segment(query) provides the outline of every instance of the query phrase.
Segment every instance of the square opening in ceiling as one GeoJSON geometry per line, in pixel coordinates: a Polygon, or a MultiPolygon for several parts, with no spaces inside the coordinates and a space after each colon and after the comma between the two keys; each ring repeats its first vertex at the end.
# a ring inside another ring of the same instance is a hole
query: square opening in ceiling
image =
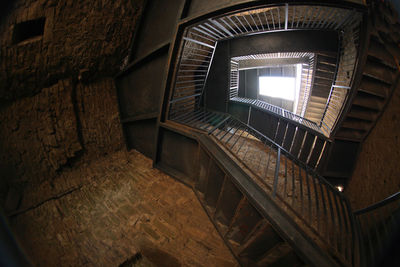
{"type": "Polygon", "coordinates": [[[295,100],[296,86],[296,77],[287,77],[265,76],[259,76],[259,94],[261,95],[283,99],[293,101],[295,100]]]}

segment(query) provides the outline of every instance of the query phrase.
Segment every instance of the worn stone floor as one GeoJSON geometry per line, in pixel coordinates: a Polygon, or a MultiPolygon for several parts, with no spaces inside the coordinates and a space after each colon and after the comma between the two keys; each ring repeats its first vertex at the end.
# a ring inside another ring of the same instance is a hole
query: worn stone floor
{"type": "Polygon", "coordinates": [[[127,152],[121,151],[81,167],[64,171],[62,175],[50,183],[42,185],[26,194],[23,201],[21,212],[13,214],[10,219],[10,224],[26,253],[35,266],[118,266],[127,259],[139,252],[156,266],[237,266],[237,263],[225,245],[196,198],[192,190],[158,170],[151,167],[151,160],[136,151],[127,152]],[[38,203],[29,207],[28,203],[38,203]]]}

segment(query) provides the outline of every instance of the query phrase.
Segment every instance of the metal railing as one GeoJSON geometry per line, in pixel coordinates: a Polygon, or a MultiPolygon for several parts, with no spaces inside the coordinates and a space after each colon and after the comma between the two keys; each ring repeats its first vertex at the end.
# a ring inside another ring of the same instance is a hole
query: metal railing
{"type": "Polygon", "coordinates": [[[223,40],[234,38],[255,33],[270,32],[285,30],[302,29],[315,29],[344,30],[353,22],[355,17],[360,17],[360,12],[352,9],[337,7],[318,5],[310,6],[306,5],[286,4],[281,5],[260,7],[253,9],[242,10],[206,19],[200,22],[186,28],[180,41],[180,51],[178,55],[177,67],[174,73],[172,83],[172,91],[170,95],[167,116],[169,119],[174,116],[174,109],[191,106],[194,108],[199,106],[204,92],[204,88],[217,42],[223,40]]]}
{"type": "Polygon", "coordinates": [[[204,133],[212,136],[253,173],[256,181],[265,192],[282,203],[299,218],[294,220],[304,231],[311,230],[330,251],[342,264],[350,266],[374,266],[382,260],[383,252],[391,245],[390,241],[394,231],[400,231],[400,192],[367,208],[353,212],[346,197],[311,168],[301,161],[288,150],[252,127],[227,114],[199,109],[184,113],[175,117],[174,121],[203,131],[204,133]]]}
{"type": "Polygon", "coordinates": [[[289,111],[277,106],[275,106],[264,101],[255,99],[242,98],[238,97],[235,97],[230,100],[235,103],[244,103],[257,108],[276,114],[277,116],[292,120],[319,133],[322,133],[319,126],[314,122],[304,118],[289,111]]]}
{"type": "MultiPolygon", "coordinates": [[[[217,42],[255,33],[300,29],[326,29],[340,31],[351,31],[355,20],[361,17],[361,13],[352,9],[320,5],[314,6],[294,4],[275,5],[237,11],[206,19],[187,27],[184,31],[182,39],[178,41],[179,45],[176,64],[172,77],[167,113],[168,119],[202,130],[213,136],[228,149],[252,171],[268,193],[285,204],[302,221],[299,225],[313,231],[344,265],[358,265],[358,242],[354,216],[345,197],[312,169],[263,134],[226,114],[207,111],[200,107],[205,85],[217,42]]],[[[305,119],[281,110],[273,110],[276,114],[316,127],[305,119]]],[[[333,107],[336,93],[332,91],[326,114],[331,114],[329,108],[333,107]]],[[[237,75],[231,79],[230,92],[238,85],[237,75]]],[[[347,64],[343,63],[339,70],[347,77],[347,64]]],[[[332,129],[327,119],[330,115],[326,115],[321,123],[332,129]]],[[[260,104],[255,104],[267,109],[274,109],[260,104]]],[[[334,87],[343,86],[336,82],[334,87]]],[[[343,75],[337,74],[337,81],[343,75]]]]}
{"type": "Polygon", "coordinates": [[[258,131],[234,118],[230,117],[208,132],[213,136],[250,170],[254,173],[261,187],[269,194],[283,202],[303,223],[297,223],[302,228],[311,229],[330,249],[340,260],[344,265],[352,265],[357,261],[355,252],[357,248],[357,234],[355,230],[354,217],[349,204],[345,196],[310,168],[293,156],[286,150],[258,131]]]}
{"type": "Polygon", "coordinates": [[[344,104],[346,101],[350,91],[355,72],[356,62],[358,56],[361,16],[357,16],[352,19],[352,23],[347,25],[342,32],[338,57],[339,61],[336,68],[334,83],[332,84],[331,89],[320,124],[319,125],[324,133],[330,133],[335,126],[337,121],[341,114],[344,104]]]}
{"type": "MultiPolygon", "coordinates": [[[[278,53],[258,54],[252,55],[242,56],[231,58],[231,69],[230,71],[231,75],[229,95],[229,99],[235,101],[239,96],[239,67],[241,62],[245,62],[248,60],[258,60],[281,59],[299,59],[308,58],[308,63],[302,63],[300,82],[299,96],[296,114],[289,112],[292,114],[300,118],[298,121],[304,120],[303,119],[307,106],[311,91],[312,83],[312,79],[314,71],[315,66],[314,61],[315,56],[314,53],[302,52],[286,52],[282,53],[278,53]],[[301,114],[299,116],[295,115],[297,114],[301,114]]],[[[318,128],[313,127],[314,130],[321,132],[318,128]]],[[[294,116],[288,115],[292,118],[294,116]]],[[[273,112],[272,109],[269,111],[273,112]]]]}
{"type": "Polygon", "coordinates": [[[391,247],[395,244],[395,238],[400,236],[400,191],[391,196],[366,208],[354,212],[358,228],[361,243],[361,256],[362,266],[381,266],[385,260],[385,252],[390,251],[391,247]]]}
{"type": "Polygon", "coordinates": [[[180,115],[173,117],[174,121],[199,130],[207,131],[211,131],[213,128],[218,126],[227,120],[231,116],[228,114],[217,112],[208,111],[202,108],[197,109],[182,113],[180,115]]]}
{"type": "Polygon", "coordinates": [[[230,80],[229,97],[230,99],[238,96],[239,84],[239,64],[238,60],[232,59],[231,60],[230,76],[230,80]]]}
{"type": "Polygon", "coordinates": [[[304,117],[308,103],[310,96],[312,85],[312,78],[314,74],[315,70],[315,57],[313,54],[310,58],[309,64],[303,64],[302,67],[301,80],[300,97],[298,104],[297,110],[296,112],[302,117],[304,117]]]}

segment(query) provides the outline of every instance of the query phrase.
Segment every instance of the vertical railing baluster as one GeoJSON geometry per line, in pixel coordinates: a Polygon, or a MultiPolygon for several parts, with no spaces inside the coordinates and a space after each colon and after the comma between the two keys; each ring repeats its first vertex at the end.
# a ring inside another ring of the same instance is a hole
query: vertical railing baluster
{"type": "Polygon", "coordinates": [[[292,205],[294,208],[295,192],[295,169],[293,159],[292,161],[292,205]]]}
{"type": "Polygon", "coordinates": [[[269,149],[268,159],[266,167],[265,176],[266,178],[268,175],[268,173],[270,161],[272,148],[272,144],[270,144],[269,149]]]}
{"type": "Polygon", "coordinates": [[[378,256],[377,259],[379,259],[379,254],[380,256],[383,251],[383,246],[381,238],[381,236],[376,219],[376,211],[374,211],[369,213],[373,215],[372,217],[371,215],[372,227],[376,237],[374,245],[375,244],[374,250],[378,256]]]}
{"type": "Polygon", "coordinates": [[[230,140],[231,140],[233,136],[235,136],[237,131],[238,131],[240,126],[238,125],[233,129],[235,129],[231,136],[224,142],[227,144],[228,144],[230,140]]]}
{"type": "MultiPolygon", "coordinates": [[[[322,203],[323,207],[324,217],[324,221],[323,219],[324,225],[323,223],[325,230],[324,235],[326,240],[329,240],[328,222],[327,208],[326,206],[324,194],[323,189],[322,182],[320,181],[318,182],[321,194],[322,203]]],[[[324,187],[325,189],[325,186],[324,187]]]]}
{"type": "Polygon", "coordinates": [[[285,173],[284,188],[284,196],[286,199],[287,195],[287,166],[288,168],[287,163],[287,157],[285,154],[285,173]]]}
{"type": "MultiPolygon", "coordinates": [[[[342,253],[343,253],[343,248],[344,242],[347,242],[344,240],[343,229],[341,215],[337,201],[337,192],[333,191],[333,198],[336,210],[336,212],[338,220],[339,229],[338,238],[340,237],[340,248],[339,252],[342,253]]],[[[339,246],[338,247],[339,249],[339,246]]]]}
{"type": "Polygon", "coordinates": [[[347,260],[349,260],[351,256],[351,238],[349,238],[350,233],[349,226],[350,222],[348,217],[349,213],[346,209],[345,211],[345,205],[344,207],[345,202],[342,195],[339,195],[339,202],[342,216],[344,224],[346,235],[345,233],[345,239],[344,243],[345,247],[345,256],[347,260]],[[350,246],[349,244],[350,242],[350,246]]]}
{"type": "Polygon", "coordinates": [[[288,28],[288,5],[286,2],[285,7],[285,30],[289,29],[288,28]]]}
{"type": "Polygon", "coordinates": [[[308,206],[309,222],[311,226],[312,224],[312,207],[311,194],[310,190],[309,177],[306,169],[305,171],[305,176],[307,189],[308,201],[308,206]]]}
{"type": "Polygon", "coordinates": [[[241,138],[243,139],[243,141],[236,152],[237,155],[239,155],[239,152],[243,146],[246,142],[246,140],[249,135],[249,134],[246,130],[246,137],[241,138]]]}
{"type": "Polygon", "coordinates": [[[333,209],[332,201],[331,196],[331,192],[333,192],[329,190],[328,191],[328,187],[325,187],[327,190],[326,190],[328,202],[329,204],[329,208],[331,216],[331,228],[332,242],[332,246],[336,248],[337,250],[337,246],[338,242],[336,233],[337,231],[336,226],[336,222],[333,209]]]}
{"type": "Polygon", "coordinates": [[[316,181],[314,180],[316,180],[313,176],[311,177],[313,184],[314,191],[315,197],[316,211],[317,227],[318,233],[320,230],[320,219],[319,202],[318,194],[317,190],[316,181]]]}
{"type": "Polygon", "coordinates": [[[362,234],[365,234],[366,232],[367,236],[368,246],[370,254],[369,253],[370,261],[369,259],[370,266],[375,266],[376,257],[375,252],[375,251],[372,244],[373,244],[370,232],[371,232],[370,222],[369,215],[370,217],[370,213],[366,213],[364,216],[365,219],[361,221],[365,222],[366,225],[367,223],[366,231],[362,234]]]}
{"type": "Polygon", "coordinates": [[[302,167],[298,166],[299,174],[300,189],[301,207],[301,213],[305,212],[304,211],[303,195],[303,186],[302,181],[301,168],[302,167]]]}
{"type": "Polygon", "coordinates": [[[276,165],[274,178],[273,195],[275,197],[276,197],[276,193],[277,189],[278,181],[279,172],[280,164],[281,151],[280,147],[278,147],[277,154],[276,165]]]}

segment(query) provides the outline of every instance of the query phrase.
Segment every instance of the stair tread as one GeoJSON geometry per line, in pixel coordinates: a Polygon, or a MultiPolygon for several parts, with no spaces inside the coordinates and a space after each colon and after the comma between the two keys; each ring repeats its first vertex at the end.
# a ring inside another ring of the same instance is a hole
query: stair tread
{"type": "Polygon", "coordinates": [[[314,84],[318,84],[326,86],[330,86],[329,87],[332,85],[332,80],[323,79],[323,78],[314,77],[314,84]]]}
{"type": "Polygon", "coordinates": [[[317,58],[317,65],[322,63],[325,64],[331,65],[335,66],[336,64],[336,57],[328,57],[324,55],[318,55],[317,58]]]}
{"type": "Polygon", "coordinates": [[[309,102],[308,105],[307,110],[308,108],[321,109],[321,108],[324,109],[326,105],[326,101],[325,103],[321,103],[309,102]]]}
{"type": "Polygon", "coordinates": [[[395,78],[395,72],[390,68],[386,66],[381,63],[376,62],[369,59],[368,59],[364,69],[364,74],[368,76],[372,77],[381,81],[388,84],[392,84],[395,78]]]}
{"type": "Polygon", "coordinates": [[[382,110],[383,107],[385,102],[384,99],[381,98],[373,95],[369,95],[365,93],[359,92],[355,98],[353,102],[353,105],[360,106],[374,110],[382,110]]]}
{"type": "Polygon", "coordinates": [[[326,79],[332,81],[334,77],[334,73],[330,72],[319,71],[318,66],[317,66],[314,76],[315,77],[321,78],[322,79],[326,79]]]}
{"type": "Polygon", "coordinates": [[[335,138],[344,139],[342,140],[360,141],[363,139],[366,133],[366,132],[361,130],[351,129],[343,127],[340,127],[338,131],[336,132],[335,137],[335,138]]]}
{"type": "Polygon", "coordinates": [[[317,65],[316,69],[318,69],[318,71],[323,71],[333,73],[336,71],[336,66],[322,63],[317,63],[317,65]]]}
{"type": "Polygon", "coordinates": [[[327,98],[329,95],[331,89],[331,85],[333,84],[317,84],[315,82],[312,88],[311,95],[312,97],[316,97],[327,98]]]}
{"type": "Polygon", "coordinates": [[[320,55],[333,58],[336,58],[337,54],[337,52],[325,51],[320,51],[316,54],[319,56],[322,56],[320,55]]]}
{"type": "Polygon", "coordinates": [[[390,87],[385,83],[380,82],[367,76],[363,76],[358,90],[375,95],[384,98],[388,96],[389,94],[390,87]]]}
{"type": "Polygon", "coordinates": [[[341,126],[345,128],[352,129],[368,131],[371,127],[371,122],[354,118],[351,118],[347,117],[343,122],[341,126]]]}
{"type": "Polygon", "coordinates": [[[347,116],[354,118],[356,118],[369,121],[375,121],[378,116],[378,112],[374,110],[364,108],[356,106],[352,106],[347,116]]]}
{"type": "Polygon", "coordinates": [[[383,44],[379,42],[374,38],[370,38],[370,45],[368,51],[368,55],[372,56],[380,60],[390,67],[394,69],[396,69],[396,63],[392,55],[388,52],[383,44]]]}

